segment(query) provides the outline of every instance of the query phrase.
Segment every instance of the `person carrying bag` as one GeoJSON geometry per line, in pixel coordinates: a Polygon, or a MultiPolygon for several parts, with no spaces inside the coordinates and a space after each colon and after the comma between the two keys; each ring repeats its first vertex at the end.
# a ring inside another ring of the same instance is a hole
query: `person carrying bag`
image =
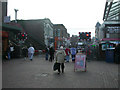
{"type": "Polygon", "coordinates": [[[59,62],[58,64],[56,60],[53,67],[54,72],[55,71],[58,70],[59,66],[59,62]]]}
{"type": "Polygon", "coordinates": [[[65,51],[63,49],[63,45],[62,47],[61,45],[60,50],[57,51],[55,59],[56,59],[56,62],[54,64],[54,68],[55,66],[54,70],[59,70],[58,71],[58,74],[62,73],[61,72],[60,68],[61,66],[62,72],[63,74],[64,72],[64,66],[65,68],[64,64],[65,60],[64,59],[66,55],[65,51]],[[56,68],[57,68],[58,69],[56,69],[56,68]]]}

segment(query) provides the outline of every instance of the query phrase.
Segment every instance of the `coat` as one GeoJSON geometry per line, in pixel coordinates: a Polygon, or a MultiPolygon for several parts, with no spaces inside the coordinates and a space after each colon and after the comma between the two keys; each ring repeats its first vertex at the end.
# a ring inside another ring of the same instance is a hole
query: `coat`
{"type": "Polygon", "coordinates": [[[76,48],[71,48],[70,50],[72,55],[75,55],[76,53],[76,48]]]}
{"type": "Polygon", "coordinates": [[[68,48],[65,49],[66,55],[69,55],[70,53],[70,49],[68,48]]]}
{"type": "Polygon", "coordinates": [[[23,50],[23,54],[25,57],[28,53],[28,49],[24,47],[23,50]]]}
{"type": "Polygon", "coordinates": [[[56,54],[56,61],[59,63],[64,63],[65,62],[64,58],[65,59],[66,54],[64,50],[58,50],[56,54]]]}
{"type": "Polygon", "coordinates": [[[49,50],[49,54],[52,55],[54,55],[55,50],[54,50],[52,46],[49,50]]]}
{"type": "Polygon", "coordinates": [[[34,47],[29,47],[28,49],[28,53],[34,53],[35,51],[34,47]]]}

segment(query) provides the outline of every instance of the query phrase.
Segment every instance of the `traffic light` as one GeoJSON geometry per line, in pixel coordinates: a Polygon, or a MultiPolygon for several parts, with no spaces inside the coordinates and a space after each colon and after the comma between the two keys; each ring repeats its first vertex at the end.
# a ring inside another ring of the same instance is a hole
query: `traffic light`
{"type": "Polygon", "coordinates": [[[91,39],[91,32],[79,32],[79,41],[90,41],[91,39]]]}
{"type": "Polygon", "coordinates": [[[86,34],[87,38],[89,35],[90,34],[86,34]]]}
{"type": "Polygon", "coordinates": [[[22,38],[23,37],[26,35],[22,34],[22,38]]]}
{"type": "Polygon", "coordinates": [[[91,41],[91,32],[86,32],[86,39],[90,39],[91,41]]]}
{"type": "Polygon", "coordinates": [[[24,33],[22,33],[22,39],[26,39],[26,34],[24,33]]]}
{"type": "Polygon", "coordinates": [[[25,33],[18,33],[18,38],[16,39],[21,40],[26,40],[27,38],[27,34],[25,33]]]}

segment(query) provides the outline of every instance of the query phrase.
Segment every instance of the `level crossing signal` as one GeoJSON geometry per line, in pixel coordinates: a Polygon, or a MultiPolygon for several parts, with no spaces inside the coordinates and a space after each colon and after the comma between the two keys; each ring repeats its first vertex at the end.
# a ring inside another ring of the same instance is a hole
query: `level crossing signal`
{"type": "Polygon", "coordinates": [[[27,38],[27,33],[23,32],[25,33],[20,32],[22,33],[18,33],[17,38],[19,40],[23,40],[24,42],[27,38]]]}
{"type": "Polygon", "coordinates": [[[91,41],[91,32],[79,32],[79,41],[91,41]]]}

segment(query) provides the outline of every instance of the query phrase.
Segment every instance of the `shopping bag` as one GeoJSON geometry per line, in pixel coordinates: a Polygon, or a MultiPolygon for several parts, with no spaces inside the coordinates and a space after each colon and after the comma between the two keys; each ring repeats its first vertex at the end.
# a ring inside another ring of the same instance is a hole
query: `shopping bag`
{"type": "Polygon", "coordinates": [[[55,71],[58,70],[59,66],[59,63],[55,62],[53,66],[53,70],[55,71]]]}

